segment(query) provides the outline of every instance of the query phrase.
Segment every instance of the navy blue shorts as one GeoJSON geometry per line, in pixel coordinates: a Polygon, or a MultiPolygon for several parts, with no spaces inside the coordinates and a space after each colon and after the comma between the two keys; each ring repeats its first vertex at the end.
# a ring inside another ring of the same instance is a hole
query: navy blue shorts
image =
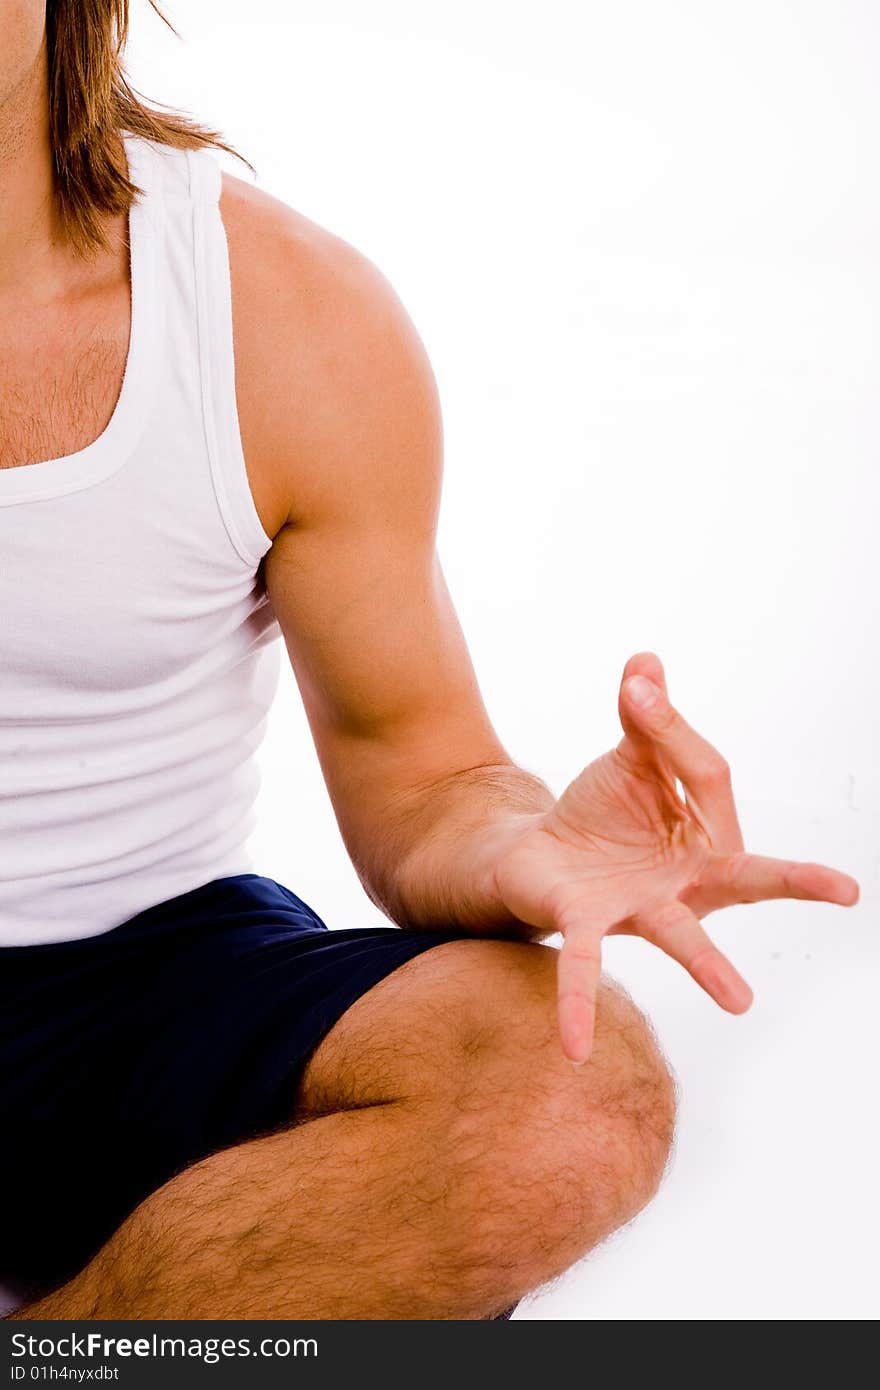
{"type": "Polygon", "coordinates": [[[150,909],[100,936],[70,942],[0,949],[0,1280],[26,1293],[55,1287],[80,1270],[139,1202],[175,1174],[210,1153],[277,1128],[292,1119],[302,1068],[319,1042],[353,1002],[397,967],[454,934],[425,934],[383,927],[332,930],[286,886],[253,873],[214,881],[150,909]]]}

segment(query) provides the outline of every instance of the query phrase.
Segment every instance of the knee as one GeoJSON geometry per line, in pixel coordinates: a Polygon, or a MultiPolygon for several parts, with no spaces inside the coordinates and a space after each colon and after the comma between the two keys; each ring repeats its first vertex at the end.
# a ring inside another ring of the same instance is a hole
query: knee
{"type": "Polygon", "coordinates": [[[676,1084],[649,1021],[620,985],[606,978],[602,982],[597,1003],[596,1038],[591,1060],[581,1069],[559,1061],[560,1045],[557,1035],[553,1039],[554,1058],[546,1063],[548,1103],[578,1119],[578,1134],[567,1141],[574,1157],[592,1158],[607,1177],[606,1206],[615,1226],[635,1215],[654,1195],[667,1168],[673,1142],[676,1108],[676,1084]],[[549,1077],[557,1077],[561,1068],[562,1075],[557,1091],[549,1077]]]}
{"type": "Polygon", "coordinates": [[[667,1166],[674,1132],[675,1086],[649,1023],[622,988],[605,979],[600,988],[594,1051],[585,1066],[576,1069],[562,1056],[556,1017],[556,952],[549,948],[515,943],[478,943],[491,946],[494,956],[484,956],[479,997],[458,1011],[458,1059],[448,1072],[454,1092],[448,1131],[457,1151],[479,1167],[483,1194],[470,1234],[480,1259],[503,1247],[510,1283],[500,1293],[517,1295],[561,1273],[611,1232],[634,1217],[655,1193],[667,1166]]]}
{"type": "Polygon", "coordinates": [[[594,1078],[583,1082],[581,1097],[587,1115],[588,1151],[594,1134],[599,1136],[600,1151],[609,1162],[608,1209],[613,1228],[637,1214],[655,1194],[666,1171],[672,1150],[676,1112],[676,1085],[649,1021],[620,986],[606,979],[600,992],[594,1078]]]}

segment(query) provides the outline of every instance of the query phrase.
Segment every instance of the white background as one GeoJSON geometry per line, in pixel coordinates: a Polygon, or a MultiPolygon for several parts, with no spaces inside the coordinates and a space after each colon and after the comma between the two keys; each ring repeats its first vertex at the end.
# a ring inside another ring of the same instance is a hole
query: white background
{"type": "MultiPolygon", "coordinates": [[[[557,789],[616,740],[616,689],[625,657],[647,647],[664,657],[674,700],[731,761],[748,846],[760,852],[825,860],[858,876],[864,896],[857,910],[781,903],[731,911],[709,924],[756,989],[754,1010],[742,1020],[723,1016],[674,965],[640,941],[611,941],[605,959],[652,1017],[682,1086],[682,1108],[675,1164],[654,1206],[624,1233],[517,1314],[538,1319],[853,1319],[877,1316],[877,921],[880,854],[876,545],[880,202],[876,172],[879,13],[870,0],[690,0],[546,0],[539,6],[493,0],[298,0],[168,0],[183,46],[134,0],[130,71],[141,91],[215,122],[255,163],[263,186],[356,245],[384,270],[407,305],[433,360],[445,407],[447,455],[441,553],[487,702],[510,754],[557,789]]],[[[285,673],[265,751],[257,868],[288,883],[334,926],[376,923],[338,837],[293,680],[285,673]]]]}

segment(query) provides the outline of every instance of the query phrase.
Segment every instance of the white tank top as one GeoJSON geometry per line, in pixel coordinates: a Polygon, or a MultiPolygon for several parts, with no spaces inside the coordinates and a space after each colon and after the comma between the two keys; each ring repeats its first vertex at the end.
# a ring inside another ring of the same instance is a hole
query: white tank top
{"type": "Polygon", "coordinates": [[[101,934],[146,908],[217,878],[254,870],[246,843],[253,826],[258,774],[254,760],[280,673],[280,632],[257,567],[272,542],[260,523],[247,480],[236,414],[228,253],[219,207],[220,170],[211,153],[174,151],[128,136],[126,142],[131,178],[144,192],[130,213],[132,320],[124,382],[110,422],[97,441],[69,456],[0,471],[0,946],[56,942],[101,934]]]}

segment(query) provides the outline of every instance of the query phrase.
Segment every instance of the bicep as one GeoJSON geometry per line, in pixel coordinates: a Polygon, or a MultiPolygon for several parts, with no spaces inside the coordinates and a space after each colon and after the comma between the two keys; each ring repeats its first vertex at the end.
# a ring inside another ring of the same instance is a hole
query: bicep
{"type": "Polygon", "coordinates": [[[399,301],[373,267],[359,268],[336,320],[346,328],[319,352],[310,408],[297,426],[289,523],[280,530],[266,559],[266,584],[286,642],[327,784],[344,836],[354,835],[394,800],[466,767],[507,759],[485,710],[467,646],[443,574],[435,544],[442,469],[442,427],[435,381],[423,347],[399,301]]]}
{"type": "Polygon", "coordinates": [[[433,782],[462,768],[503,758],[482,701],[468,650],[436,554],[387,533],[336,536],[317,530],[311,535],[288,532],[274,545],[267,564],[267,586],[281,626],[330,793],[339,811],[341,802],[364,797],[376,804],[433,782]]]}

